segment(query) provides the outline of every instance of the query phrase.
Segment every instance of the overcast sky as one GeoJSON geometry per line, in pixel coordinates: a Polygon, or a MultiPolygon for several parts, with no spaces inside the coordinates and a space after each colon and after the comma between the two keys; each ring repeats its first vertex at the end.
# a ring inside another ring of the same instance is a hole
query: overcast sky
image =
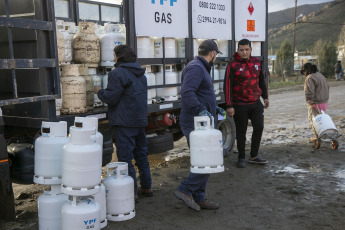
{"type": "MultiPolygon", "coordinates": [[[[295,5],[295,0],[268,0],[268,11],[270,12],[279,11],[288,8],[294,7],[295,5]]],[[[299,0],[297,1],[298,5],[313,4],[328,2],[333,1],[331,0],[299,0]]]]}

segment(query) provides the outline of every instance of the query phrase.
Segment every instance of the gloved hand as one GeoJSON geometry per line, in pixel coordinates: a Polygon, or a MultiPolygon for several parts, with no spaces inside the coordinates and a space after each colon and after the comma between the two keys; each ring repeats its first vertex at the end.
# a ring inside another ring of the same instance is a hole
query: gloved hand
{"type": "Polygon", "coordinates": [[[202,110],[199,114],[199,116],[206,116],[210,117],[211,120],[212,115],[206,110],[202,110]]]}
{"type": "Polygon", "coordinates": [[[221,116],[225,116],[225,112],[222,108],[217,106],[216,109],[216,111],[217,113],[223,115],[221,116]]]}

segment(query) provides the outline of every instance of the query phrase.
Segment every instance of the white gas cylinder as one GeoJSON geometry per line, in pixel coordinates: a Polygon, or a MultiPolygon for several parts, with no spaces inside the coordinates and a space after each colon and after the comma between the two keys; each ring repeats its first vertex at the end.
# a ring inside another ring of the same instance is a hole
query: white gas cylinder
{"type": "Polygon", "coordinates": [[[99,132],[98,131],[98,118],[94,117],[75,117],[75,127],[78,127],[86,129],[95,129],[96,131],[96,132],[95,136],[91,136],[91,139],[96,141],[102,148],[103,144],[103,135],[99,132]]]}
{"type": "MultiPolygon", "coordinates": [[[[177,57],[177,53],[176,40],[173,38],[165,38],[165,58],[175,58],[177,57]]],[[[154,44],[155,58],[162,58],[163,56],[163,45],[162,38],[157,38],[154,40],[154,44]]]]}
{"type": "Polygon", "coordinates": [[[106,190],[107,212],[107,219],[111,221],[121,221],[128,220],[135,217],[134,187],[134,181],[132,177],[128,175],[128,164],[125,162],[115,162],[107,164],[107,177],[103,180],[106,190]]]}
{"type": "Polygon", "coordinates": [[[177,57],[182,58],[186,57],[185,56],[185,38],[180,38],[182,39],[177,39],[177,57]]]}
{"type": "Polygon", "coordinates": [[[61,224],[62,230],[80,230],[85,229],[100,230],[100,208],[99,204],[92,199],[85,197],[78,198],[74,196],[72,201],[69,201],[63,205],[62,209],[61,224]]]}
{"type": "Polygon", "coordinates": [[[63,23],[64,29],[62,32],[64,36],[64,40],[65,54],[63,61],[66,64],[70,63],[72,61],[73,55],[73,38],[76,32],[75,25],[75,23],[73,22],[65,22],[63,23]]]}
{"type": "Polygon", "coordinates": [[[325,113],[321,109],[321,114],[318,115],[312,118],[313,125],[318,135],[318,137],[322,137],[325,133],[331,134],[335,133],[334,134],[338,133],[338,131],[333,122],[330,116],[325,113]]]}
{"type": "Polygon", "coordinates": [[[218,49],[224,54],[218,54],[218,57],[226,57],[230,56],[228,54],[229,41],[227,40],[217,40],[218,45],[218,49]]]}
{"type": "MultiPolygon", "coordinates": [[[[178,88],[179,87],[175,86],[174,87],[170,87],[160,88],[157,89],[157,97],[160,97],[165,99],[165,101],[171,101],[178,100],[178,88]]],[[[165,68],[165,84],[177,84],[178,82],[178,73],[174,70],[174,66],[172,65],[166,65],[165,68]]],[[[156,85],[163,85],[163,69],[162,67],[160,72],[156,73],[156,85]]]]}
{"type": "Polygon", "coordinates": [[[126,42],[126,28],[125,24],[119,24],[120,26],[120,32],[124,37],[126,42]]]}
{"type": "Polygon", "coordinates": [[[194,119],[194,126],[195,130],[190,133],[190,149],[191,171],[192,173],[203,174],[215,173],[219,173],[224,171],[223,157],[222,134],[218,129],[214,129],[214,121],[212,116],[212,125],[210,122],[210,118],[207,116],[195,116],[194,119]]]}
{"type": "Polygon", "coordinates": [[[252,51],[251,56],[262,56],[261,53],[261,42],[252,42],[252,51]]]}
{"type": "MultiPolygon", "coordinates": [[[[93,86],[99,85],[98,86],[102,87],[102,83],[103,81],[102,77],[103,76],[97,75],[97,69],[95,68],[88,68],[88,73],[91,77],[92,78],[92,82],[93,86]]],[[[101,107],[103,106],[103,102],[98,98],[97,94],[94,94],[94,107],[101,107]]]]}
{"type": "Polygon", "coordinates": [[[106,196],[105,187],[102,183],[100,192],[95,194],[94,197],[95,202],[97,202],[100,206],[100,227],[103,228],[107,226],[106,211],[106,196]]]}
{"type": "Polygon", "coordinates": [[[137,37],[137,57],[140,58],[153,58],[155,57],[154,48],[154,39],[149,37],[137,37]]]}
{"type": "Polygon", "coordinates": [[[125,37],[120,32],[121,28],[120,27],[122,26],[115,24],[105,23],[105,30],[106,32],[102,37],[100,41],[101,43],[101,61],[100,65],[103,66],[112,66],[115,64],[114,61],[114,57],[113,53],[114,48],[118,45],[121,45],[126,43],[125,37]]]}
{"type": "Polygon", "coordinates": [[[106,89],[108,84],[108,76],[109,72],[107,72],[104,76],[103,74],[102,80],[102,84],[104,89],[106,89]]]}
{"type": "Polygon", "coordinates": [[[104,36],[106,32],[105,31],[105,26],[100,25],[96,24],[95,25],[95,32],[98,38],[101,40],[103,36],[104,36]]]}
{"type": "Polygon", "coordinates": [[[47,229],[52,230],[61,230],[61,211],[64,204],[68,202],[68,195],[61,193],[61,189],[60,185],[53,185],[50,191],[46,191],[38,197],[37,201],[38,205],[38,214],[39,230],[45,230],[47,229]]]}
{"type": "Polygon", "coordinates": [[[163,56],[163,49],[162,38],[158,38],[154,39],[154,52],[155,58],[162,58],[163,56]]]}
{"type": "Polygon", "coordinates": [[[102,147],[91,137],[97,134],[95,128],[92,129],[80,128],[72,126],[70,129],[70,142],[63,147],[62,166],[62,191],[66,194],[74,196],[86,196],[95,194],[100,191],[102,159],[102,147]]]}
{"type": "MultiPolygon", "coordinates": [[[[109,72],[113,69],[115,69],[113,68],[111,69],[107,69],[106,74],[102,76],[103,85],[103,89],[106,89],[108,84],[108,78],[109,72]]],[[[104,106],[109,106],[105,103],[103,103],[104,106]]]]}
{"type": "MultiPolygon", "coordinates": [[[[184,65],[182,65],[182,69],[176,73],[178,73],[178,83],[182,83],[182,75],[184,67],[184,65]]],[[[181,90],[181,86],[178,86],[178,94],[180,95],[181,90]]]]}
{"type": "Polygon", "coordinates": [[[63,62],[65,54],[64,37],[63,32],[62,34],[63,28],[63,21],[61,20],[57,20],[56,23],[56,31],[57,41],[58,59],[59,63],[63,62]]]}
{"type": "Polygon", "coordinates": [[[62,158],[63,146],[70,140],[67,136],[67,122],[63,121],[57,122],[46,122],[42,122],[41,130],[42,136],[38,137],[35,142],[35,170],[34,168],[35,173],[33,181],[38,184],[45,184],[49,185],[56,184],[61,184],[61,178],[62,174],[61,170],[62,166],[62,158]]]}
{"type": "MultiPolygon", "coordinates": [[[[219,78],[220,80],[224,80],[225,76],[226,69],[227,65],[226,63],[222,63],[218,66],[219,74],[219,78]]],[[[223,87],[224,83],[222,82],[220,82],[219,87],[220,92],[223,92],[223,87]]]]}
{"type": "MultiPolygon", "coordinates": [[[[145,66],[146,72],[145,70],[145,75],[147,79],[147,84],[148,86],[152,86],[156,85],[156,78],[154,73],[152,73],[151,66],[145,66]]],[[[152,89],[148,89],[148,104],[152,104],[152,99],[155,98],[156,98],[156,89],[154,88],[152,89]]]]}
{"type": "MultiPolygon", "coordinates": [[[[217,69],[217,65],[214,65],[213,71],[212,69],[211,71],[211,75],[213,78],[213,80],[219,80],[220,76],[219,75],[219,70],[217,69]]],[[[219,90],[220,86],[218,85],[221,83],[217,82],[215,82],[213,83],[215,95],[218,95],[219,94],[219,90]]]]}

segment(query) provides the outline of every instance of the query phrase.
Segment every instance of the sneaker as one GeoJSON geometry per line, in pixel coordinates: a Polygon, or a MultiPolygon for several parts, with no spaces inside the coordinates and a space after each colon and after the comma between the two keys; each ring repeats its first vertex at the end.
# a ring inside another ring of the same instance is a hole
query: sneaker
{"type": "Polygon", "coordinates": [[[245,168],[245,159],[239,159],[237,163],[237,167],[240,168],[245,168]]]}
{"type": "Polygon", "coordinates": [[[219,208],[219,204],[215,202],[210,201],[206,199],[204,201],[197,203],[200,207],[201,209],[214,210],[218,209],[219,208]]]}
{"type": "Polygon", "coordinates": [[[200,207],[194,200],[192,196],[188,195],[187,195],[183,193],[178,190],[177,189],[174,193],[175,197],[181,200],[189,207],[197,211],[200,211],[200,207]]]}
{"type": "Polygon", "coordinates": [[[143,195],[147,197],[151,197],[153,196],[153,192],[152,188],[148,189],[144,189],[140,188],[138,190],[138,194],[141,195],[143,195]]]}
{"type": "Polygon", "coordinates": [[[259,157],[251,158],[250,158],[248,162],[254,164],[267,164],[268,162],[268,161],[258,156],[259,157]]]}

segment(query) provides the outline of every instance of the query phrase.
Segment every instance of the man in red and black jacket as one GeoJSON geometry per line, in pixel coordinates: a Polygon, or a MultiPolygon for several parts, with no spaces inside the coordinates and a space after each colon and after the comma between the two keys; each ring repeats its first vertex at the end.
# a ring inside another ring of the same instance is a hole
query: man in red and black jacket
{"type": "Polygon", "coordinates": [[[236,132],[237,146],[239,154],[238,158],[237,167],[241,168],[245,168],[245,147],[246,135],[248,123],[248,119],[250,119],[253,127],[253,131],[251,143],[251,147],[249,163],[260,164],[266,164],[267,160],[263,159],[258,155],[264,124],[264,108],[268,108],[269,104],[267,89],[261,65],[261,61],[257,58],[251,56],[252,49],[250,40],[242,39],[238,44],[238,49],[234,56],[234,58],[228,65],[226,71],[224,82],[224,88],[226,103],[226,112],[228,116],[233,117],[236,125],[236,132]],[[260,100],[260,95],[264,100],[264,106],[260,100]]]}

